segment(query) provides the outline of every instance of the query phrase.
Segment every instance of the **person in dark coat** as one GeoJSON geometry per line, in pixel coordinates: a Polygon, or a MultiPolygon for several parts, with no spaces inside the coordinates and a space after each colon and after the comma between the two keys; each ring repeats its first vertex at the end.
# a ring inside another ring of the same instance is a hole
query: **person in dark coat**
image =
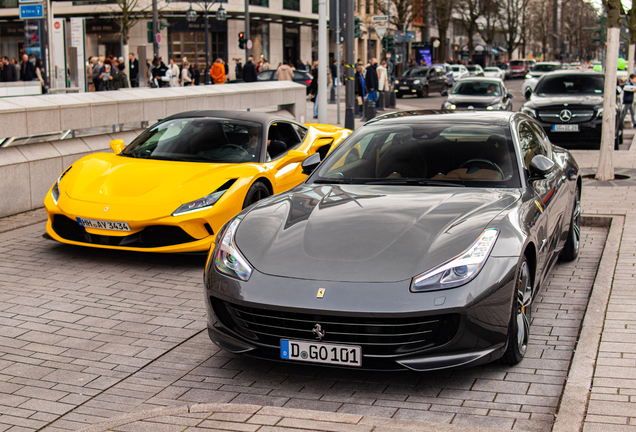
{"type": "Polygon", "coordinates": [[[367,67],[366,71],[365,82],[369,100],[372,100],[375,104],[377,101],[378,80],[377,69],[377,59],[373,58],[370,65],[367,67]]]}
{"type": "Polygon", "coordinates": [[[236,80],[242,80],[243,78],[243,66],[240,60],[241,59],[235,58],[235,74],[236,80]]]}
{"type": "Polygon", "coordinates": [[[4,67],[2,72],[3,76],[3,82],[13,82],[18,81],[18,72],[14,65],[10,61],[9,56],[4,56],[2,60],[4,67]]]}
{"type": "Polygon", "coordinates": [[[20,81],[31,81],[35,78],[35,74],[34,70],[33,63],[30,62],[27,53],[22,56],[23,61],[20,67],[20,81]]]}
{"type": "Polygon", "coordinates": [[[129,53],[129,75],[132,88],[133,87],[139,87],[138,73],[139,69],[139,63],[137,59],[135,57],[133,53],[129,53]]]}
{"type": "Polygon", "coordinates": [[[356,71],[354,77],[355,78],[354,85],[355,93],[359,110],[364,117],[363,108],[363,102],[366,95],[366,85],[364,75],[364,69],[361,64],[356,66],[356,71]]]}
{"type": "Polygon", "coordinates": [[[333,85],[336,86],[338,85],[338,76],[337,69],[338,69],[336,60],[334,60],[330,66],[330,70],[333,82],[333,85]]]}
{"type": "Polygon", "coordinates": [[[197,64],[195,64],[192,69],[192,75],[193,85],[198,86],[200,83],[200,72],[197,64]]]}
{"type": "Polygon", "coordinates": [[[636,90],[636,74],[631,74],[627,82],[622,86],[623,90],[623,103],[624,107],[623,109],[621,122],[623,122],[629,110],[631,117],[632,125],[636,125],[636,121],[634,111],[634,93],[636,90]]]}
{"type": "Polygon", "coordinates": [[[244,82],[256,82],[257,80],[256,66],[253,62],[253,57],[249,57],[248,61],[245,65],[243,69],[243,76],[244,82]]]}

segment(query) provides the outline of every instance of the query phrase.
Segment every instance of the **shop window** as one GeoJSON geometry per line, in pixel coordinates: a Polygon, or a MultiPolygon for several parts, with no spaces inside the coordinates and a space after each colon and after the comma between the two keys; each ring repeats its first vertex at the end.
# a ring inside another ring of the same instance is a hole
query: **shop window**
{"type": "Polygon", "coordinates": [[[17,8],[18,6],[18,0],[0,0],[0,8],[17,8]]]}
{"type": "Polygon", "coordinates": [[[365,12],[368,16],[371,12],[371,4],[372,0],[366,0],[365,5],[365,12]]]}
{"type": "Polygon", "coordinates": [[[268,7],[269,7],[269,0],[249,0],[249,4],[253,6],[268,7]]]}
{"type": "Polygon", "coordinates": [[[300,1],[298,0],[283,0],[283,9],[287,10],[300,11],[300,1]]]}
{"type": "Polygon", "coordinates": [[[319,0],[312,0],[312,13],[317,14],[319,13],[319,0]]]}

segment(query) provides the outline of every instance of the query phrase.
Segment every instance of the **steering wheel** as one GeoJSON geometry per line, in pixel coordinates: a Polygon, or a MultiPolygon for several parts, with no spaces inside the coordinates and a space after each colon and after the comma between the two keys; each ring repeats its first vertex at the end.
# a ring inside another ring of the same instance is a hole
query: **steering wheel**
{"type": "Polygon", "coordinates": [[[225,144],[227,145],[223,145],[220,149],[226,148],[231,148],[239,150],[243,152],[245,157],[246,156],[251,157],[250,153],[242,147],[238,145],[234,144],[225,144]]]}
{"type": "Polygon", "coordinates": [[[473,163],[483,163],[493,167],[500,175],[502,180],[505,178],[504,174],[500,167],[495,163],[489,160],[485,159],[472,159],[463,163],[460,167],[461,168],[468,166],[473,163]]]}

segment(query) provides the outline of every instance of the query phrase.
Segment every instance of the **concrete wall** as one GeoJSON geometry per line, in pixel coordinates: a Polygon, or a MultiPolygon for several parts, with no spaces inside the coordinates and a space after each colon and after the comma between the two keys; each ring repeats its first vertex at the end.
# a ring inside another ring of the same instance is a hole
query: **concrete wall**
{"type": "Polygon", "coordinates": [[[42,87],[39,81],[33,81],[31,82],[4,82],[0,83],[0,97],[6,97],[38,95],[42,94],[42,87]]]}
{"type": "Polygon", "coordinates": [[[278,106],[291,112],[298,121],[304,121],[306,98],[306,87],[292,82],[267,82],[157,89],[128,89],[119,91],[57,95],[27,96],[0,100],[0,138],[29,136],[62,131],[140,122],[145,121],[153,123],[157,120],[183,111],[212,109],[217,110],[242,110],[278,106]]]}
{"type": "Polygon", "coordinates": [[[114,139],[123,139],[127,145],[143,130],[133,131],[41,143],[4,148],[0,148],[0,176],[3,180],[0,184],[0,217],[14,214],[42,207],[44,198],[49,189],[63,170],[80,158],[90,153],[110,151],[109,142],[114,139]]]}

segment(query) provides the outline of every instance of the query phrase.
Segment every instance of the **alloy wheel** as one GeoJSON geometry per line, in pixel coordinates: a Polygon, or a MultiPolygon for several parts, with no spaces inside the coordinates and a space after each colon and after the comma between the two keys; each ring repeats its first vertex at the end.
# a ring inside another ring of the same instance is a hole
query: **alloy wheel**
{"type": "Polygon", "coordinates": [[[529,337],[530,317],[530,312],[532,297],[532,285],[527,261],[524,261],[520,270],[519,269],[517,284],[517,301],[518,305],[517,310],[517,344],[519,352],[522,357],[525,353],[529,337]]]}

